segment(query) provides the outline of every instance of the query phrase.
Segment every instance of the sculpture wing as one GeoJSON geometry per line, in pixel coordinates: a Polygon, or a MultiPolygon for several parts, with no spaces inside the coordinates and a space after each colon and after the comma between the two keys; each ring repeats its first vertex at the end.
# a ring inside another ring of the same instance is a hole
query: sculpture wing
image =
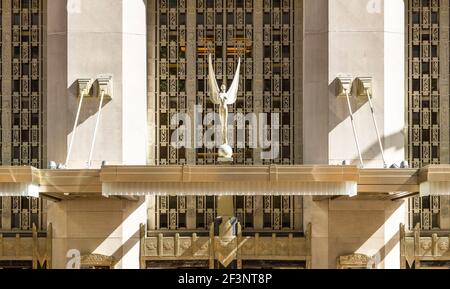
{"type": "Polygon", "coordinates": [[[235,103],[237,99],[238,89],[239,89],[240,75],[240,70],[241,62],[240,58],[239,58],[237,70],[234,78],[232,84],[227,93],[228,97],[226,104],[229,105],[231,105],[235,103]]]}
{"type": "Polygon", "coordinates": [[[220,91],[219,87],[217,83],[216,76],[214,71],[214,67],[213,67],[211,54],[209,54],[209,68],[208,85],[210,98],[213,103],[217,105],[221,105],[220,96],[220,91]]]}

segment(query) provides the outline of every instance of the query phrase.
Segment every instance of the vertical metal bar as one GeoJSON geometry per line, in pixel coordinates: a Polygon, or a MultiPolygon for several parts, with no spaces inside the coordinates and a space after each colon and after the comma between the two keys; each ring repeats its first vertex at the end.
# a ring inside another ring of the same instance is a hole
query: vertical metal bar
{"type": "Polygon", "coordinates": [[[372,117],[375,128],[380,149],[382,156],[384,167],[387,168],[387,165],[384,152],[383,145],[381,139],[381,137],[379,132],[379,128],[376,120],[374,108],[372,100],[372,96],[369,90],[367,88],[366,90],[366,94],[368,98],[370,106],[371,112],[372,117]]]}
{"type": "Polygon", "coordinates": [[[362,168],[364,168],[364,164],[361,151],[357,133],[354,120],[353,111],[351,105],[349,94],[348,90],[345,90],[346,97],[351,120],[355,141],[359,156],[362,168]]]}
{"type": "Polygon", "coordinates": [[[96,124],[94,130],[93,138],[90,151],[88,163],[88,167],[90,170],[94,150],[98,129],[99,124],[101,116],[102,109],[104,98],[105,92],[103,89],[101,92],[101,96],[98,110],[96,124]]]}
{"type": "Polygon", "coordinates": [[[66,158],[65,164],[65,168],[68,165],[72,151],[75,138],[76,134],[77,127],[81,111],[82,105],[86,91],[83,90],[81,94],[79,103],[76,117],[73,128],[72,133],[71,142],[70,140],[69,149],[66,158]]]}

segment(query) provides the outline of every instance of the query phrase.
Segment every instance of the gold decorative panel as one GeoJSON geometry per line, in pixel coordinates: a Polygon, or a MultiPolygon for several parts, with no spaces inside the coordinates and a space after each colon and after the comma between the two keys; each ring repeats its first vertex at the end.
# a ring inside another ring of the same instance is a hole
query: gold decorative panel
{"type": "Polygon", "coordinates": [[[156,71],[158,82],[157,89],[158,93],[157,106],[157,149],[158,163],[162,165],[179,164],[186,164],[186,148],[175,149],[171,145],[171,136],[179,126],[175,124],[171,124],[172,117],[177,113],[187,112],[186,75],[186,53],[188,49],[186,30],[187,28],[187,18],[186,1],[175,1],[159,0],[156,5],[157,7],[157,45],[156,50],[157,60],[156,71]]]}
{"type": "Polygon", "coordinates": [[[240,84],[237,102],[231,107],[229,112],[239,118],[254,112],[257,117],[261,112],[267,115],[267,124],[260,132],[257,124],[246,120],[243,131],[237,128],[240,121],[235,121],[231,141],[235,154],[233,163],[249,165],[265,163],[270,164],[293,164],[295,159],[294,152],[294,101],[294,85],[296,81],[294,65],[294,0],[192,0],[178,1],[156,0],[150,2],[155,5],[156,12],[149,8],[150,17],[154,17],[156,30],[156,40],[150,39],[149,49],[154,49],[155,55],[154,61],[156,80],[155,102],[156,107],[155,130],[155,163],[160,165],[181,164],[217,164],[217,149],[205,144],[207,131],[211,131],[211,126],[203,125],[201,129],[194,126],[194,106],[201,107],[202,116],[199,122],[214,124],[216,119],[208,119],[217,109],[209,99],[207,80],[207,54],[213,54],[215,71],[219,83],[231,84],[239,57],[242,62],[240,84]],[[279,154],[262,159],[261,153],[268,150],[265,145],[249,142],[253,137],[270,131],[275,132],[280,144],[279,154]],[[190,147],[172,147],[171,142],[181,123],[191,128],[192,133],[189,138],[181,133],[175,141],[190,142],[190,147]],[[177,113],[185,113],[190,116],[191,124],[175,117],[177,113]],[[278,114],[279,122],[272,121],[271,114],[278,114]]]}
{"type": "MultiPolygon", "coordinates": [[[[207,79],[208,71],[208,54],[212,54],[218,84],[231,85],[239,57],[242,62],[240,74],[240,87],[237,101],[228,111],[238,119],[234,124],[230,143],[234,148],[234,165],[282,164],[293,164],[303,158],[295,154],[303,150],[295,149],[295,145],[301,146],[300,137],[296,133],[300,111],[294,116],[294,108],[301,102],[298,88],[301,81],[301,67],[296,69],[294,63],[299,63],[300,51],[294,47],[296,17],[302,17],[301,5],[292,0],[153,0],[149,2],[149,62],[155,76],[149,75],[149,87],[155,86],[154,93],[149,93],[149,103],[155,103],[155,134],[154,157],[150,156],[151,161],[158,165],[217,165],[217,149],[208,147],[204,138],[211,126],[203,125],[201,129],[195,126],[193,118],[197,117],[194,107],[201,108],[201,122],[215,123],[215,119],[206,118],[218,110],[209,99],[207,79]],[[279,154],[265,160],[260,153],[269,151],[251,142],[258,134],[270,135],[270,131],[275,131],[280,144],[279,154]],[[176,141],[191,141],[191,147],[174,148],[171,143],[180,124],[190,125],[183,120],[174,118],[178,113],[186,113],[191,119],[191,136],[178,135],[176,141]],[[250,122],[247,116],[251,113],[268,115],[267,123],[262,132],[250,122]],[[243,133],[238,129],[239,116],[246,117],[243,133]],[[278,114],[280,121],[272,126],[271,114],[278,114]],[[244,141],[239,137],[245,135],[244,141]]],[[[151,215],[156,214],[156,229],[179,230],[207,229],[216,216],[215,197],[194,197],[196,201],[186,201],[195,205],[195,211],[179,208],[181,197],[169,196],[154,199],[158,208],[151,215]],[[209,200],[210,205],[214,199],[214,205],[205,207],[209,200]],[[164,208],[169,202],[173,205],[164,208]]],[[[263,210],[262,197],[242,197],[236,197],[235,202],[236,216],[240,219],[244,228],[254,229],[281,230],[294,228],[294,198],[275,197],[270,199],[270,207],[263,210]],[[236,208],[237,203],[246,204],[236,208]]]]}
{"type": "Polygon", "coordinates": [[[44,112],[43,73],[43,4],[42,0],[3,1],[2,0],[2,40],[1,44],[2,52],[2,72],[1,99],[2,105],[1,109],[2,121],[1,125],[2,135],[1,142],[2,156],[1,161],[3,165],[31,165],[35,167],[44,167],[44,141],[43,134],[44,112]]]}
{"type": "Polygon", "coordinates": [[[431,196],[423,197],[417,196],[409,199],[409,230],[414,230],[415,226],[419,225],[421,230],[433,230],[440,229],[441,205],[441,201],[440,197],[436,196],[431,196]]]}
{"type": "Polygon", "coordinates": [[[46,203],[41,199],[28,197],[4,197],[0,199],[0,231],[31,231],[34,224],[38,230],[44,230],[46,227],[46,218],[45,207],[46,203]]]}
{"type": "MultiPolygon", "coordinates": [[[[408,135],[408,159],[413,168],[419,168],[433,164],[449,164],[449,154],[450,131],[449,122],[449,77],[450,73],[449,66],[449,0],[410,0],[406,2],[407,12],[407,53],[408,75],[407,87],[408,135]]],[[[449,229],[450,217],[447,212],[450,208],[447,199],[442,200],[438,197],[416,197],[409,200],[409,230],[419,224],[422,230],[449,229]]]]}
{"type": "MultiPolygon", "coordinates": [[[[45,165],[44,148],[44,87],[43,82],[44,56],[44,0],[1,0],[0,4],[1,14],[1,35],[0,39],[1,59],[1,80],[0,91],[1,105],[0,109],[1,113],[0,126],[1,130],[0,145],[1,154],[0,165],[11,165],[15,166],[30,165],[41,169],[45,165]]],[[[33,223],[40,229],[46,226],[44,221],[45,217],[43,211],[44,202],[38,199],[14,197],[0,199],[0,230],[21,230],[30,231],[33,223]]]]}

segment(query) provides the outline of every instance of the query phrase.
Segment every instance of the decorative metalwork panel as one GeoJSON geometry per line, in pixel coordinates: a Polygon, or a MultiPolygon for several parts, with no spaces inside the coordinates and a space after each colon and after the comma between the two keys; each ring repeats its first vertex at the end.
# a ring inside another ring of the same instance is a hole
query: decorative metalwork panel
{"type": "Polygon", "coordinates": [[[178,197],[176,196],[165,196],[157,198],[158,204],[157,211],[158,229],[163,230],[165,229],[170,230],[187,229],[187,197],[183,196],[178,197]]]}
{"type": "Polygon", "coordinates": [[[186,1],[175,1],[159,0],[157,4],[157,19],[158,27],[157,32],[158,36],[157,55],[157,76],[158,82],[157,119],[158,126],[157,135],[157,156],[159,165],[182,164],[186,164],[186,148],[177,149],[171,146],[171,137],[178,127],[178,122],[171,123],[171,119],[178,113],[187,112],[186,77],[186,53],[187,49],[193,49],[187,47],[186,30],[186,1]]]}
{"type": "Polygon", "coordinates": [[[196,228],[201,230],[202,229],[208,230],[210,226],[214,221],[217,215],[217,207],[216,209],[217,202],[217,198],[213,196],[195,196],[196,202],[196,228]]]}
{"type": "Polygon", "coordinates": [[[263,113],[278,113],[281,115],[278,130],[280,133],[280,156],[272,161],[266,159],[263,163],[270,163],[291,164],[294,157],[293,153],[294,125],[294,92],[293,94],[295,80],[293,62],[294,51],[293,42],[293,5],[292,1],[286,0],[281,1],[269,0],[263,0],[263,51],[263,56],[264,60],[263,69],[264,80],[263,113]]]}
{"type": "Polygon", "coordinates": [[[294,197],[284,196],[263,196],[263,223],[264,229],[281,230],[286,229],[290,230],[294,229],[294,221],[293,223],[294,215],[294,204],[294,197]]]}
{"type": "MultiPolygon", "coordinates": [[[[291,164],[296,160],[294,153],[294,85],[296,80],[294,65],[294,0],[153,0],[155,10],[149,9],[150,17],[154,17],[156,27],[155,40],[149,40],[149,49],[155,49],[155,78],[156,87],[155,100],[156,121],[155,164],[162,165],[187,164],[192,165],[217,165],[217,149],[208,146],[205,139],[208,132],[219,120],[210,116],[217,112],[217,107],[209,100],[207,79],[208,69],[207,56],[212,53],[218,83],[231,84],[240,57],[242,62],[240,74],[240,87],[237,101],[228,111],[235,116],[230,143],[235,148],[234,164],[250,165],[266,163],[291,164]],[[273,141],[270,131],[276,131],[280,147],[279,154],[265,160],[261,158],[261,143],[250,143],[251,139],[259,134],[264,133],[273,141]],[[175,117],[176,113],[185,113],[191,117],[191,123],[197,116],[193,110],[195,105],[201,108],[201,121],[204,125],[200,132],[195,126],[175,117]],[[264,132],[258,131],[258,119],[254,124],[247,118],[250,113],[259,116],[262,112],[268,117],[264,132]],[[176,135],[175,131],[179,131],[180,123],[192,128],[193,133],[188,140],[186,135],[176,135]],[[190,142],[192,148],[174,148],[170,141],[190,142]],[[238,124],[245,117],[244,133],[245,139],[240,138],[238,124]],[[280,117],[278,123],[272,121],[271,114],[276,114],[280,117]]],[[[249,207],[252,197],[237,197],[235,201],[236,214],[244,227],[254,228],[256,218],[261,230],[263,225],[262,202],[252,203],[253,209],[249,207]],[[259,211],[258,217],[251,215],[259,211]]],[[[196,197],[195,203],[196,209],[194,214],[187,213],[188,219],[195,215],[195,222],[187,221],[188,227],[207,228],[212,218],[216,216],[216,204],[205,207],[208,202],[212,204],[212,198],[196,197]]],[[[266,213],[271,219],[269,227],[276,230],[293,227],[294,201],[290,200],[289,207],[277,207],[266,213]]],[[[178,225],[180,210],[174,207],[156,210],[158,229],[183,229],[187,224],[178,225]]],[[[156,201],[159,207],[162,202],[167,203],[171,197],[157,197],[156,201]]],[[[271,199],[271,203],[282,204],[281,198],[275,200],[271,199]]],[[[299,11],[298,18],[303,14],[299,11]]]]}
{"type": "Polygon", "coordinates": [[[199,196],[195,197],[187,196],[166,196],[162,197],[156,197],[157,205],[156,215],[157,225],[156,230],[170,230],[174,231],[179,230],[188,230],[192,229],[201,230],[208,230],[210,226],[214,221],[217,215],[217,198],[212,196],[199,196]],[[193,214],[189,213],[192,209],[193,214]]]}
{"type": "Polygon", "coordinates": [[[235,214],[243,229],[250,229],[255,228],[256,206],[256,202],[255,197],[249,196],[237,196],[234,198],[235,214]]]}
{"type": "Polygon", "coordinates": [[[433,230],[440,229],[440,220],[441,204],[439,196],[430,196],[428,197],[416,197],[409,199],[409,229],[412,230],[414,229],[416,225],[419,225],[421,230],[433,230]]]}
{"type": "Polygon", "coordinates": [[[244,230],[251,230],[262,231],[266,230],[270,231],[295,230],[294,221],[295,206],[294,201],[295,197],[287,196],[260,196],[256,197],[246,196],[237,196],[234,198],[235,214],[244,230]]]}
{"type": "MultiPolygon", "coordinates": [[[[225,83],[228,88],[231,84],[239,57],[242,63],[240,85],[237,103],[230,108],[230,113],[240,113],[244,115],[254,111],[253,86],[254,38],[253,0],[240,1],[226,0],[207,1],[203,0],[197,0],[196,40],[197,70],[197,94],[196,103],[202,107],[204,114],[212,114],[218,110],[209,99],[207,79],[208,53],[213,55],[218,83],[225,83]]],[[[253,164],[253,151],[248,144],[237,142],[237,130],[234,130],[232,144],[236,153],[235,162],[242,164],[253,164]]],[[[217,158],[215,149],[207,148],[203,141],[203,147],[197,150],[197,164],[214,164],[217,158]]],[[[202,137],[210,127],[204,127],[203,132],[196,137],[202,137]]],[[[208,123],[219,122],[218,119],[208,119],[208,123]]],[[[246,136],[250,133],[247,125],[246,136]]]]}
{"type": "MultiPolygon", "coordinates": [[[[449,108],[449,75],[450,75],[448,54],[449,48],[449,0],[409,0],[407,4],[407,32],[408,94],[408,157],[412,167],[417,168],[432,164],[449,163],[449,108]]],[[[441,202],[440,197],[424,198],[415,197],[409,200],[409,227],[413,229],[415,225],[420,224],[422,230],[440,229],[443,222],[445,228],[448,221],[440,222],[441,218],[448,219],[449,215],[440,215],[440,210],[435,206],[447,206],[444,212],[448,211],[448,202],[441,202]]]]}
{"type": "MultiPolygon", "coordinates": [[[[0,145],[1,156],[0,165],[30,165],[41,169],[45,165],[44,146],[44,97],[43,72],[44,36],[43,0],[0,0],[1,16],[1,35],[0,40],[1,56],[1,77],[0,94],[1,110],[0,126],[1,130],[0,145]]],[[[0,230],[30,230],[34,222],[38,228],[43,228],[45,217],[43,209],[45,202],[37,199],[16,197],[0,199],[1,211],[0,230]]]]}
{"type": "Polygon", "coordinates": [[[43,150],[44,150],[43,129],[44,114],[43,87],[43,9],[42,0],[14,0],[12,1],[3,1],[2,12],[3,19],[7,19],[7,23],[2,22],[2,135],[2,164],[9,165],[31,165],[37,167],[43,167],[44,163],[43,150]],[[7,8],[5,2],[10,2],[7,8]]]}
{"type": "Polygon", "coordinates": [[[408,20],[408,62],[409,70],[408,93],[409,127],[409,156],[412,166],[416,168],[430,164],[436,164],[440,163],[440,154],[439,149],[441,140],[440,137],[440,102],[441,92],[439,83],[440,73],[440,47],[441,43],[440,34],[440,8],[438,0],[424,1],[413,0],[409,1],[408,20]]]}
{"type": "MultiPolygon", "coordinates": [[[[207,143],[207,132],[220,121],[212,115],[218,110],[208,98],[207,69],[207,54],[213,54],[214,66],[219,83],[231,84],[239,57],[242,60],[240,86],[237,102],[228,111],[235,116],[230,141],[235,153],[234,163],[249,165],[265,163],[290,164],[294,162],[294,83],[295,79],[294,62],[294,0],[193,0],[177,1],[155,0],[156,11],[153,15],[156,19],[156,79],[157,86],[156,99],[156,163],[160,165],[181,164],[217,164],[217,149],[207,143]],[[261,150],[267,149],[265,144],[250,142],[258,133],[266,135],[268,141],[279,141],[280,149],[274,150],[274,156],[261,158],[261,150]],[[201,107],[203,127],[200,132],[193,125],[175,117],[175,113],[187,113],[194,122],[193,106],[201,107]],[[250,121],[247,117],[249,113],[265,113],[268,117],[263,132],[259,132],[258,121],[250,121]],[[193,130],[189,139],[183,133],[176,135],[181,123],[193,130]],[[171,146],[171,140],[181,142],[189,142],[190,148],[171,146]],[[238,130],[238,125],[245,116],[244,127],[238,130]],[[278,114],[278,121],[272,120],[271,114],[278,114]],[[278,140],[271,139],[271,132],[275,132],[278,140]]],[[[210,141],[215,142],[214,136],[210,141]]]]}
{"type": "Polygon", "coordinates": [[[38,230],[44,230],[46,226],[45,202],[41,199],[24,197],[5,197],[0,199],[0,231],[31,231],[34,223],[38,230]]]}

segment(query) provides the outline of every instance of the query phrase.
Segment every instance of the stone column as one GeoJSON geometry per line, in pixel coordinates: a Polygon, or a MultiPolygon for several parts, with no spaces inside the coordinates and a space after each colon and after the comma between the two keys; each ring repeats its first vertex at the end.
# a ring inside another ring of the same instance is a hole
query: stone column
{"type": "Polygon", "coordinates": [[[152,231],[156,230],[157,226],[156,221],[157,198],[156,196],[148,196],[147,198],[146,196],[147,208],[147,229],[148,231],[152,231]]]}
{"type": "Polygon", "coordinates": [[[304,197],[303,222],[303,228],[307,228],[307,224],[312,223],[312,249],[312,269],[327,269],[335,264],[329,264],[329,223],[328,219],[329,211],[329,200],[319,201],[313,201],[312,196],[304,197]]]}
{"type": "Polygon", "coordinates": [[[440,61],[439,65],[440,69],[440,77],[439,81],[440,93],[440,111],[441,109],[440,118],[440,153],[441,163],[446,164],[450,162],[450,134],[449,91],[449,24],[449,0],[442,0],[440,3],[440,18],[439,22],[441,25],[439,26],[440,34],[440,49],[439,53],[440,57],[440,61]]]}
{"type": "Polygon", "coordinates": [[[303,164],[303,126],[302,128],[303,120],[303,48],[304,42],[303,35],[304,31],[303,23],[304,19],[303,6],[303,1],[298,1],[294,0],[294,11],[292,16],[291,14],[291,25],[295,26],[291,36],[294,40],[294,45],[290,48],[294,50],[293,70],[296,78],[290,81],[294,81],[294,144],[294,164],[303,164]]]}
{"type": "Polygon", "coordinates": [[[197,229],[196,216],[196,197],[194,196],[187,196],[187,229],[190,230],[195,230],[197,229]]]}
{"type": "Polygon", "coordinates": [[[12,9],[11,5],[12,1],[8,0],[2,0],[2,45],[1,49],[2,55],[2,69],[1,106],[1,132],[2,136],[1,143],[1,165],[11,165],[12,150],[11,143],[11,107],[12,87],[11,76],[12,46],[12,9]]]}
{"type": "MultiPolygon", "coordinates": [[[[103,159],[112,165],[144,165],[147,161],[147,80],[146,2],[141,0],[100,0],[96,1],[82,0],[71,1],[67,11],[64,1],[48,0],[48,36],[49,46],[47,50],[49,56],[47,84],[48,89],[47,102],[48,158],[60,162],[65,160],[79,102],[77,87],[77,79],[88,78],[95,80],[102,76],[112,76],[113,88],[112,99],[105,100],[100,120],[93,158],[93,167],[100,167],[103,159]]],[[[97,117],[99,101],[98,97],[87,97],[83,104],[70,162],[68,168],[84,168],[88,159],[97,117]]]]}
{"type": "Polygon", "coordinates": [[[11,229],[11,197],[3,197],[2,202],[2,213],[0,217],[1,219],[1,229],[6,231],[11,229]]]}
{"type": "MultiPolygon", "coordinates": [[[[147,29],[146,25],[147,13],[145,1],[139,0],[121,0],[122,14],[122,69],[121,73],[122,81],[122,106],[123,116],[121,120],[122,126],[121,139],[122,137],[122,145],[121,162],[125,165],[145,165],[147,161],[147,63],[147,29]]],[[[101,162],[105,158],[101,152],[110,142],[109,137],[110,133],[108,130],[114,128],[106,128],[108,123],[105,118],[103,123],[104,135],[103,143],[99,140],[96,146],[97,160],[101,162]]],[[[114,117],[112,110],[110,115],[106,114],[105,117],[114,117]]],[[[114,58],[116,57],[113,53],[110,57],[114,58]]],[[[96,69],[103,69],[99,67],[96,69]]]]}
{"type": "Polygon", "coordinates": [[[254,229],[257,230],[263,230],[264,228],[263,217],[264,219],[264,209],[263,196],[255,196],[254,201],[255,202],[254,207],[254,229]]]}
{"type": "Polygon", "coordinates": [[[303,65],[304,69],[303,86],[303,114],[302,125],[303,135],[308,136],[303,141],[303,160],[304,164],[328,164],[328,76],[328,68],[329,64],[328,55],[328,0],[306,0],[304,3],[304,41],[303,65]]]}
{"type": "MultiPolygon", "coordinates": [[[[67,91],[68,86],[67,77],[68,70],[67,65],[68,49],[67,45],[68,41],[67,25],[68,17],[67,0],[47,0],[46,13],[46,37],[47,41],[46,46],[46,67],[45,74],[46,92],[47,94],[46,107],[47,112],[45,121],[46,125],[46,146],[48,160],[57,161],[55,162],[64,163],[66,157],[68,144],[67,139],[67,132],[71,126],[67,119],[68,102],[67,91]]],[[[74,9],[71,12],[77,12],[79,7],[70,7],[74,9]]]]}

